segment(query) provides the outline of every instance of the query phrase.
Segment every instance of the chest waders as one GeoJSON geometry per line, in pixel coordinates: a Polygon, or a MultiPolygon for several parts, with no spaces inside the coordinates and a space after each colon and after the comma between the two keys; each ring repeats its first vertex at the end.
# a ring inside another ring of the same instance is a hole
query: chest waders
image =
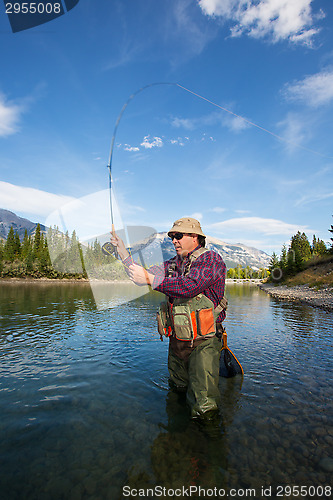
{"type": "MultiPolygon", "coordinates": [[[[188,342],[192,345],[194,340],[198,338],[208,338],[216,335],[216,321],[220,313],[227,308],[227,301],[224,296],[216,308],[211,300],[201,293],[196,296],[191,298],[175,298],[171,304],[169,299],[161,303],[157,315],[158,331],[162,341],[164,336],[168,337],[173,336],[178,340],[188,342]]],[[[191,266],[196,259],[208,250],[204,248],[199,248],[191,254],[182,275],[186,276],[189,274],[191,266]]],[[[169,267],[167,275],[169,278],[173,273],[177,265],[174,261],[169,267]]]]}
{"type": "MultiPolygon", "coordinates": [[[[157,314],[158,328],[162,341],[164,336],[170,337],[168,360],[169,378],[169,386],[178,391],[186,392],[186,400],[193,418],[205,416],[206,417],[216,413],[220,399],[219,384],[219,365],[221,346],[221,341],[216,335],[217,331],[216,320],[218,316],[227,305],[227,299],[223,299],[215,309],[213,302],[201,293],[192,298],[175,298],[172,303],[168,300],[162,303],[157,314]]],[[[182,275],[187,276],[194,261],[208,250],[204,248],[199,248],[193,252],[183,270],[182,275]]],[[[176,269],[176,264],[174,260],[169,267],[167,276],[171,277],[176,269]]]]}

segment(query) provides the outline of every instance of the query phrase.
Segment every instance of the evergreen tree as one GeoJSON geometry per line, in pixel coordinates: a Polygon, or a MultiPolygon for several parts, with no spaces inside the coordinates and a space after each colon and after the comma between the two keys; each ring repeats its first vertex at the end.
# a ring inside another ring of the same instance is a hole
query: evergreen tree
{"type": "Polygon", "coordinates": [[[327,252],[327,248],[325,242],[322,240],[318,240],[317,242],[316,251],[317,255],[322,256],[320,255],[325,255],[327,252]]]}
{"type": "Polygon", "coordinates": [[[23,260],[25,260],[28,254],[31,247],[31,240],[29,236],[28,237],[27,229],[25,229],[24,237],[22,242],[21,249],[21,256],[23,260]]]}
{"type": "Polygon", "coordinates": [[[14,248],[15,258],[18,259],[20,258],[21,254],[21,244],[18,232],[16,230],[14,240],[14,248]]]}
{"type": "Polygon", "coordinates": [[[321,240],[314,235],[313,237],[312,250],[313,255],[320,256],[325,255],[327,252],[327,248],[323,240],[321,240]]]}
{"type": "Polygon", "coordinates": [[[6,260],[13,262],[15,259],[15,247],[16,249],[15,236],[14,231],[12,226],[11,226],[7,236],[7,238],[5,246],[5,250],[4,255],[6,260]]]}
{"type": "Polygon", "coordinates": [[[38,222],[36,229],[34,239],[33,247],[33,251],[34,257],[38,257],[39,255],[40,246],[41,242],[41,230],[40,225],[38,222]]]}
{"type": "Polygon", "coordinates": [[[271,271],[279,266],[279,261],[277,256],[275,252],[273,252],[270,260],[269,267],[269,271],[271,271]]]}
{"type": "Polygon", "coordinates": [[[274,251],[271,257],[268,269],[272,280],[279,281],[282,277],[282,273],[280,267],[280,262],[275,252],[274,251]]]}
{"type": "Polygon", "coordinates": [[[310,259],[311,255],[311,247],[307,237],[305,233],[301,233],[298,230],[297,234],[292,237],[291,240],[290,248],[295,251],[295,258],[298,258],[299,255],[301,259],[304,262],[309,259],[310,259]]]}
{"type": "Polygon", "coordinates": [[[279,265],[281,269],[283,274],[285,274],[287,270],[288,265],[287,252],[287,248],[285,244],[284,243],[281,252],[281,254],[280,258],[279,265]]]}
{"type": "Polygon", "coordinates": [[[40,242],[38,252],[38,264],[39,270],[42,274],[43,275],[49,275],[50,259],[47,245],[47,241],[43,234],[41,234],[40,242]]]}
{"type": "Polygon", "coordinates": [[[287,265],[286,274],[291,275],[293,275],[303,270],[303,259],[300,250],[298,246],[293,247],[295,248],[290,247],[288,250],[287,257],[287,265]]]}
{"type": "Polygon", "coordinates": [[[4,243],[2,239],[0,237],[0,276],[2,273],[3,268],[4,252],[4,243]]]}
{"type": "Polygon", "coordinates": [[[311,248],[312,254],[316,254],[315,253],[317,242],[317,240],[315,235],[313,235],[312,245],[311,248]]]}
{"type": "Polygon", "coordinates": [[[295,257],[295,251],[290,248],[289,247],[287,254],[287,264],[286,273],[287,275],[291,275],[296,274],[297,270],[296,268],[295,257]]]}
{"type": "Polygon", "coordinates": [[[82,272],[81,253],[80,255],[79,243],[76,234],[75,230],[74,230],[71,237],[67,254],[67,272],[74,274],[81,274],[82,272]]]}
{"type": "MultiPolygon", "coordinates": [[[[330,250],[332,254],[333,252],[333,238],[331,237],[330,239],[332,243],[331,244],[331,248],[330,250]]],[[[331,233],[333,233],[333,225],[331,225],[331,229],[327,230],[331,233]]]]}
{"type": "Polygon", "coordinates": [[[61,233],[58,227],[54,226],[53,228],[49,228],[47,235],[47,244],[50,258],[53,267],[55,271],[60,273],[65,272],[66,265],[65,258],[66,255],[65,250],[65,234],[61,233]]]}

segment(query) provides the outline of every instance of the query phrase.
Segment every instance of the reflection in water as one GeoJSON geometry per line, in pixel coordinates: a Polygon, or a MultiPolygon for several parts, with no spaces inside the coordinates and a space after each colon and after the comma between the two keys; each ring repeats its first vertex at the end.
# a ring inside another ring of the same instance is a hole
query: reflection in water
{"type": "Polygon", "coordinates": [[[129,470],[123,486],[135,491],[142,489],[146,490],[158,487],[162,487],[168,490],[172,490],[193,487],[199,491],[199,487],[209,490],[214,488],[227,490],[229,486],[228,456],[235,451],[230,449],[228,441],[228,428],[232,425],[233,419],[240,406],[242,379],[241,375],[230,379],[221,379],[222,398],[221,413],[211,420],[196,420],[190,419],[190,413],[187,407],[185,393],[177,393],[169,389],[166,400],[167,424],[159,424],[160,431],[151,445],[151,465],[141,470],[134,467],[129,470]]]}
{"type": "MultiPolygon", "coordinates": [[[[160,484],[171,487],[197,485],[228,488],[257,488],[277,484],[329,485],[332,470],[333,420],[332,404],[333,396],[331,349],[332,345],[333,315],[305,306],[278,302],[254,286],[234,285],[226,286],[229,303],[227,319],[228,344],[241,362],[245,373],[243,381],[239,378],[220,380],[221,398],[220,419],[210,426],[191,421],[183,397],[168,390],[167,354],[168,342],[160,342],[155,326],[155,312],[162,295],[156,292],[109,310],[97,311],[89,285],[85,284],[26,284],[19,285],[0,284],[1,331],[0,336],[1,374],[0,383],[0,468],[0,491],[5,500],[42,500],[47,499],[112,500],[123,497],[122,488],[125,484],[138,488],[160,484]]],[[[126,287],[118,286],[117,293],[126,294],[126,287]]]]}
{"type": "Polygon", "coordinates": [[[201,420],[191,420],[186,404],[186,395],[169,391],[166,400],[166,410],[168,421],[166,425],[160,424],[160,431],[151,446],[151,474],[146,470],[139,471],[130,470],[125,482],[131,489],[150,488],[160,486],[170,489],[192,486],[211,488],[225,486],[227,471],[227,458],[228,454],[225,428],[222,428],[221,419],[217,415],[215,420],[207,421],[201,420]]]}
{"type": "Polygon", "coordinates": [[[22,315],[26,314],[44,316],[57,312],[66,312],[69,314],[75,314],[79,308],[95,308],[92,293],[88,282],[83,282],[79,284],[73,282],[65,283],[46,283],[41,282],[37,284],[26,282],[18,282],[14,283],[8,282],[0,282],[0,311],[1,319],[10,318],[16,314],[22,315]],[[80,292],[78,295],[78,285],[80,292]]]}

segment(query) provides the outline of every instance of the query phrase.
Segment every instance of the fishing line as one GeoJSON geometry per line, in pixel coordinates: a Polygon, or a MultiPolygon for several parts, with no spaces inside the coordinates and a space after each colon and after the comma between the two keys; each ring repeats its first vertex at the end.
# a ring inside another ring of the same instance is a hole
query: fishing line
{"type": "Polygon", "coordinates": [[[267,133],[281,141],[289,144],[306,151],[320,156],[327,159],[333,159],[333,157],[327,156],[321,153],[303,146],[280,136],[261,126],[247,119],[242,116],[237,114],[218,104],[184,87],[179,84],[174,84],[176,85],[184,90],[197,97],[228,113],[242,120],[250,125],[255,127],[267,133]]]}
{"type": "Polygon", "coordinates": [[[327,159],[333,159],[333,157],[327,156],[317,151],[307,148],[285,138],[241,116],[205,97],[175,82],[156,82],[147,85],[139,89],[130,96],[124,104],[118,116],[114,129],[111,144],[109,160],[107,167],[109,171],[109,187],[110,209],[112,232],[112,234],[115,234],[112,198],[112,166],[113,154],[115,139],[118,127],[125,110],[133,98],[143,91],[151,87],[161,85],[170,85],[175,86],[216,107],[229,114],[242,120],[246,123],[268,134],[282,142],[286,143],[303,150],[327,159]]]}

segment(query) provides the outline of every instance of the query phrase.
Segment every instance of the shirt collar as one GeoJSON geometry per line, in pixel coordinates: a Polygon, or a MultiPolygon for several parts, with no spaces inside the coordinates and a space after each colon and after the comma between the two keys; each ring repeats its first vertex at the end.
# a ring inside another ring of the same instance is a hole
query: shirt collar
{"type": "Polygon", "coordinates": [[[180,255],[179,258],[180,262],[183,262],[189,258],[191,254],[197,250],[197,249],[201,248],[201,245],[198,245],[196,248],[187,254],[187,256],[183,258],[180,255]]]}

